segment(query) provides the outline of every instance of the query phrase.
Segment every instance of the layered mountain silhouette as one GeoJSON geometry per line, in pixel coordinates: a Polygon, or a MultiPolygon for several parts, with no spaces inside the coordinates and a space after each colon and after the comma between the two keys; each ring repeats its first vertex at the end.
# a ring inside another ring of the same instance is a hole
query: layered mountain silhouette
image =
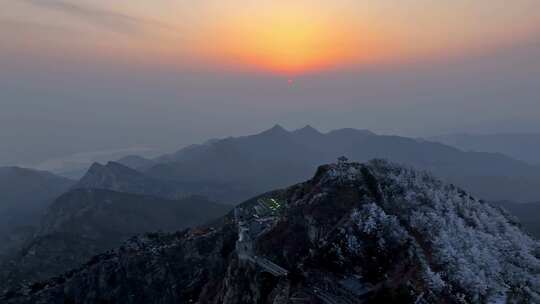
{"type": "Polygon", "coordinates": [[[435,299],[457,304],[460,300],[477,303],[500,301],[535,301],[538,296],[538,243],[520,230],[521,225],[533,235],[538,235],[536,204],[521,204],[508,201],[538,201],[540,197],[540,171],[538,167],[497,153],[467,152],[443,144],[395,136],[382,136],[366,130],[344,129],[323,133],[309,126],[291,132],[277,125],[257,135],[212,140],[153,159],[131,156],[103,165],[95,163],[77,183],[48,173],[17,168],[0,168],[0,195],[4,195],[3,216],[15,225],[5,225],[4,257],[0,257],[0,290],[10,290],[3,300],[14,303],[70,303],[160,303],[165,302],[238,303],[303,301],[307,303],[378,303],[383,302],[438,303],[435,299]],[[310,181],[259,196],[240,205],[234,213],[214,221],[232,208],[214,202],[234,204],[270,190],[283,188],[309,178],[320,163],[328,163],[343,155],[355,161],[384,158],[419,169],[428,169],[444,179],[439,181],[424,173],[382,161],[367,164],[347,163],[343,157],[340,163],[320,167],[310,181]],[[142,233],[156,231],[170,232],[209,222],[213,224],[172,234],[160,232],[133,238],[115,251],[125,240],[142,233]],[[522,220],[522,225],[507,212],[475,199],[473,195],[492,200],[522,220]],[[110,291],[93,282],[105,282],[113,286],[110,291]],[[29,284],[38,280],[47,280],[43,283],[29,284]],[[471,195],[457,187],[469,190],[471,195]]]}
{"type": "Polygon", "coordinates": [[[311,180],[259,196],[239,205],[234,211],[212,225],[170,234],[156,233],[133,238],[115,250],[96,256],[79,268],[52,279],[10,291],[0,299],[4,303],[232,303],[537,303],[540,299],[540,243],[523,233],[513,219],[499,209],[475,198],[460,188],[437,179],[426,173],[382,161],[373,161],[366,164],[341,162],[320,167],[311,180]]]}
{"type": "Polygon", "coordinates": [[[155,161],[140,156],[134,155],[129,155],[118,160],[117,162],[131,168],[137,169],[141,169],[143,170],[152,166],[155,165],[155,161]]]}
{"type": "Polygon", "coordinates": [[[132,194],[100,189],[75,189],[59,197],[48,209],[37,232],[19,251],[0,265],[0,289],[19,285],[27,281],[45,279],[69,270],[78,266],[94,255],[116,247],[129,238],[140,233],[156,231],[174,231],[188,227],[202,224],[224,215],[231,208],[211,202],[204,198],[193,196],[177,200],[166,199],[153,196],[132,194]]]}
{"type": "Polygon", "coordinates": [[[128,193],[175,199],[188,195],[179,184],[167,181],[158,180],[147,176],[140,172],[116,162],[110,162],[105,165],[94,163],[74,187],[76,189],[102,189],[128,193]]]}
{"type": "Polygon", "coordinates": [[[496,153],[466,152],[443,144],[396,136],[377,135],[367,130],[343,129],[322,133],[309,126],[290,132],[277,125],[272,128],[259,134],[211,141],[201,145],[194,145],[172,154],[163,156],[150,161],[157,163],[148,167],[148,161],[139,169],[156,179],[184,182],[214,183],[235,186],[233,193],[220,192],[227,202],[235,203],[262,192],[281,187],[306,179],[318,164],[330,162],[343,155],[355,161],[367,161],[374,158],[382,158],[423,169],[429,170],[448,181],[456,184],[487,200],[536,201],[540,199],[540,168],[496,153]]]}
{"type": "Polygon", "coordinates": [[[25,239],[33,233],[34,227],[39,224],[39,220],[48,205],[58,196],[70,188],[74,183],[74,181],[46,172],[16,167],[0,167],[0,256],[15,248],[25,239]]]}
{"type": "Polygon", "coordinates": [[[538,239],[540,239],[540,202],[526,203],[518,203],[505,201],[491,203],[502,208],[507,211],[518,219],[524,230],[528,232],[532,235],[538,239]]]}
{"type": "Polygon", "coordinates": [[[133,169],[118,162],[108,162],[105,166],[98,163],[94,163],[87,172],[73,188],[76,189],[102,189],[135,194],[154,196],[169,199],[177,199],[193,195],[197,195],[204,196],[214,201],[225,203],[230,201],[231,197],[237,196],[237,193],[241,193],[240,187],[225,181],[203,181],[194,179],[190,180],[178,181],[172,179],[155,177],[137,170],[133,169]]]}
{"type": "Polygon", "coordinates": [[[533,164],[540,165],[540,133],[503,133],[501,134],[451,134],[432,137],[428,138],[429,140],[453,146],[466,151],[474,151],[500,153],[504,154],[516,159],[525,161],[533,164]]]}

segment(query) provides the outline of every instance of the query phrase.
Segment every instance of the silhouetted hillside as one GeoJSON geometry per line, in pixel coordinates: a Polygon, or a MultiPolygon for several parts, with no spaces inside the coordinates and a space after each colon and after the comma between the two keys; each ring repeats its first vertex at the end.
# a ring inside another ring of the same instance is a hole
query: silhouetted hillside
{"type": "Polygon", "coordinates": [[[183,182],[187,181],[229,183],[237,186],[236,193],[230,197],[239,201],[253,195],[305,179],[321,163],[330,162],[343,155],[354,161],[367,161],[374,158],[382,158],[420,168],[429,170],[485,199],[494,200],[533,201],[540,199],[540,168],[502,155],[493,153],[465,152],[452,147],[437,143],[396,136],[381,136],[365,130],[341,129],[324,134],[310,127],[290,132],[276,125],[271,129],[255,135],[211,141],[202,145],[195,145],[156,159],[158,163],[144,171],[149,175],[159,179],[165,179],[183,182]]]}
{"type": "Polygon", "coordinates": [[[156,163],[154,161],[140,156],[135,155],[131,155],[122,158],[116,161],[116,162],[128,167],[138,170],[142,170],[147,168],[150,167],[156,163]]]}
{"type": "Polygon", "coordinates": [[[72,186],[74,182],[68,179],[54,175],[48,172],[21,168],[17,167],[0,167],[0,256],[8,250],[19,244],[26,237],[32,234],[32,227],[37,225],[41,216],[47,207],[54,199],[72,186]]]}
{"type": "Polygon", "coordinates": [[[503,207],[506,210],[512,215],[518,218],[520,223],[523,225],[523,229],[538,239],[540,239],[540,202],[532,203],[519,203],[504,201],[499,202],[493,202],[495,205],[503,207]]]}
{"type": "Polygon", "coordinates": [[[483,135],[475,134],[452,134],[432,137],[428,138],[429,140],[439,142],[462,149],[466,151],[473,151],[484,152],[501,153],[516,159],[525,161],[534,164],[540,164],[540,133],[510,133],[508,134],[487,134],[483,135]]]}
{"type": "Polygon", "coordinates": [[[239,187],[231,182],[209,181],[189,180],[183,181],[173,180],[166,178],[157,178],[133,169],[116,162],[110,162],[105,165],[94,163],[87,172],[73,188],[76,189],[103,189],[121,192],[153,196],[170,199],[177,199],[194,195],[199,195],[207,197],[214,201],[227,203],[231,201],[231,196],[235,196],[241,190],[235,190],[239,187]]]}
{"type": "Polygon", "coordinates": [[[38,280],[45,279],[76,267],[92,256],[118,246],[128,238],[141,233],[156,231],[174,231],[184,228],[201,224],[224,215],[230,207],[214,203],[200,197],[191,197],[180,200],[168,200],[160,198],[123,193],[106,190],[86,189],[77,189],[69,192],[59,197],[48,209],[41,226],[33,238],[29,241],[12,257],[0,266],[0,287],[15,286],[26,280],[38,280]]]}
{"type": "Polygon", "coordinates": [[[149,177],[142,173],[116,162],[110,162],[105,165],[94,163],[87,172],[74,187],[76,189],[102,189],[135,194],[147,195],[172,199],[176,199],[188,195],[181,187],[178,183],[159,180],[149,177]]]}

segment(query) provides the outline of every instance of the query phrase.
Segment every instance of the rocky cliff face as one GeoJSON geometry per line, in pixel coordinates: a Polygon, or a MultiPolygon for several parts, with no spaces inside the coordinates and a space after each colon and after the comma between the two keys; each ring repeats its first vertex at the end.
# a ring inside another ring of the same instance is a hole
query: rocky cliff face
{"type": "Polygon", "coordinates": [[[504,303],[538,303],[540,299],[540,244],[521,231],[517,223],[501,211],[472,197],[458,188],[441,182],[427,174],[380,161],[365,164],[344,163],[322,166],[311,180],[284,190],[272,192],[248,201],[213,226],[188,230],[174,234],[152,234],[131,239],[118,249],[95,257],[85,265],[59,277],[7,293],[2,300],[6,303],[504,303]]]}
{"type": "Polygon", "coordinates": [[[173,181],[169,179],[163,179],[152,177],[146,174],[128,167],[117,162],[110,162],[105,165],[94,163],[87,172],[73,188],[76,189],[99,189],[158,197],[169,199],[179,199],[195,195],[199,195],[207,197],[213,201],[221,203],[236,203],[230,196],[234,197],[238,191],[235,186],[228,184],[205,181],[173,181]]]}
{"type": "Polygon", "coordinates": [[[110,162],[105,165],[94,163],[87,172],[74,187],[76,189],[102,189],[128,193],[161,197],[171,199],[177,199],[189,195],[179,184],[155,179],[147,176],[140,172],[115,162],[110,162]]]}

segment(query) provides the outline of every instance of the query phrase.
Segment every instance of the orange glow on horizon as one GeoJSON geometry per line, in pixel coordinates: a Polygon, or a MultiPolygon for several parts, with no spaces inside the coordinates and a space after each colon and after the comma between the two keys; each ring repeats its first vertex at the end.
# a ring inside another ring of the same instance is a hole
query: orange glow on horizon
{"type": "Polygon", "coordinates": [[[472,56],[528,43],[536,43],[540,30],[538,0],[516,0],[510,5],[504,0],[407,1],[399,2],[389,0],[371,1],[338,0],[332,1],[313,0],[203,1],[164,1],[158,5],[150,1],[108,0],[84,0],[73,4],[76,9],[63,10],[62,5],[35,4],[39,1],[11,1],[6,10],[0,10],[0,21],[5,21],[0,28],[0,34],[6,42],[0,45],[0,53],[23,53],[36,58],[70,58],[74,60],[170,67],[193,71],[224,71],[277,74],[285,79],[293,79],[307,73],[326,72],[330,70],[350,71],[367,70],[374,67],[391,68],[399,66],[450,60],[454,58],[472,56]]]}
{"type": "Polygon", "coordinates": [[[336,15],[327,14],[313,10],[306,10],[304,6],[280,2],[265,9],[247,9],[222,18],[215,35],[217,39],[213,56],[218,62],[244,66],[290,76],[361,62],[369,61],[381,54],[381,44],[376,40],[377,35],[355,25],[346,24],[341,20],[336,19],[336,15]]]}

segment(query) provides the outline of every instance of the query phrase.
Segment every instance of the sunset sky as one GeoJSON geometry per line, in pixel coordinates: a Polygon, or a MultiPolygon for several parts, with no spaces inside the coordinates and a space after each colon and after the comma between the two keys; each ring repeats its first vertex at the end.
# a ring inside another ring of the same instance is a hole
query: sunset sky
{"type": "MultiPolygon", "coordinates": [[[[211,137],[250,133],[278,122],[292,128],[310,123],[324,130],[340,127],[369,128],[379,132],[418,135],[475,130],[482,132],[528,131],[540,126],[540,102],[537,97],[540,74],[540,4],[538,0],[455,0],[451,1],[415,0],[254,1],[112,0],[0,0],[0,140],[12,143],[20,156],[52,134],[58,135],[57,141],[86,138],[68,148],[56,149],[39,146],[53,155],[85,151],[99,144],[99,149],[145,146],[170,149],[211,137]]],[[[0,157],[10,161],[16,158],[5,154],[0,157]]]]}
{"type": "Polygon", "coordinates": [[[150,64],[162,64],[194,68],[211,68],[254,69],[267,72],[298,74],[333,68],[348,68],[364,65],[392,63],[473,52],[517,43],[540,34],[538,1],[530,0],[505,1],[501,0],[465,0],[445,1],[413,0],[393,1],[389,0],[369,1],[340,0],[334,1],[265,1],[187,1],[161,0],[157,1],[125,0],[108,1],[104,0],[3,0],[0,15],[2,25],[3,51],[26,52],[38,57],[58,56],[61,51],[63,56],[96,60],[117,60],[150,64]]]}

